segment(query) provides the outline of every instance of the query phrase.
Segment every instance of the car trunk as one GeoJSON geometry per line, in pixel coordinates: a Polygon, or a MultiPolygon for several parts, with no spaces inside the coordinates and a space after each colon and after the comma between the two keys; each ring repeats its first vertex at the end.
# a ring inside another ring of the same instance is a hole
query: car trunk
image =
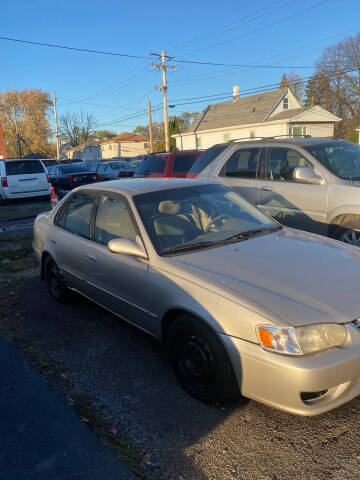
{"type": "Polygon", "coordinates": [[[21,195],[31,193],[47,193],[48,189],[48,183],[46,174],[42,165],[38,160],[27,160],[23,161],[6,161],[5,166],[8,189],[8,193],[11,195],[21,195]]]}

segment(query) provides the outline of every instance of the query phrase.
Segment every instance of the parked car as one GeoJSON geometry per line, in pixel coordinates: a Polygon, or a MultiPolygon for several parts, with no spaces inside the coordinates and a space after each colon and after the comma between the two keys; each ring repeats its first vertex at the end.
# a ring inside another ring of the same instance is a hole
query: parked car
{"type": "Polygon", "coordinates": [[[48,172],[49,167],[53,166],[60,165],[60,162],[58,160],[54,159],[43,159],[42,162],[48,172]]]}
{"type": "Polygon", "coordinates": [[[100,176],[95,171],[94,167],[88,167],[82,163],[76,163],[74,164],[59,165],[57,166],[49,167],[49,178],[51,183],[55,190],[55,193],[61,198],[67,194],[71,190],[81,185],[86,185],[100,180],[100,176]]]}
{"type": "Polygon", "coordinates": [[[202,152],[194,150],[195,151],[184,151],[165,153],[157,153],[146,156],[135,170],[134,177],[171,177],[184,178],[197,158],[202,152]]]}
{"type": "Polygon", "coordinates": [[[204,180],[217,180],[227,185],[258,206],[285,225],[328,236],[360,247],[360,147],[347,141],[327,138],[318,139],[304,138],[305,139],[267,140],[223,144],[213,146],[199,157],[188,174],[188,178],[195,176],[204,180]]]}
{"type": "Polygon", "coordinates": [[[41,266],[42,275],[52,296],[59,301],[67,301],[72,290],[80,293],[154,336],[166,345],[170,360],[180,384],[194,397],[207,402],[222,401],[239,393],[282,410],[303,415],[316,415],[336,407],[360,395],[360,306],[359,302],[360,252],[358,248],[316,235],[283,227],[224,185],[181,179],[126,179],[122,181],[105,182],[78,188],[61,201],[55,209],[36,218],[34,226],[34,249],[41,266]]]}
{"type": "Polygon", "coordinates": [[[136,167],[131,164],[131,162],[125,161],[112,161],[108,162],[102,162],[96,165],[95,171],[99,176],[101,181],[117,179],[117,178],[132,177],[134,173],[136,167]]]}
{"type": "Polygon", "coordinates": [[[0,176],[1,180],[0,189],[0,204],[8,200],[20,198],[46,196],[50,196],[50,185],[46,170],[41,160],[28,159],[9,159],[5,160],[0,160],[0,176]]]}

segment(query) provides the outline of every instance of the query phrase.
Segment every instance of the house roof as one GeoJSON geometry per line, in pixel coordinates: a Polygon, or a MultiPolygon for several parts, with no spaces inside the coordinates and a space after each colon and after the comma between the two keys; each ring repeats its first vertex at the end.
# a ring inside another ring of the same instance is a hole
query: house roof
{"type": "Polygon", "coordinates": [[[105,140],[99,143],[104,144],[105,144],[117,142],[149,142],[149,138],[145,136],[135,134],[133,133],[125,132],[121,134],[106,140],[105,140]]]}
{"type": "Polygon", "coordinates": [[[328,111],[317,105],[313,105],[315,106],[311,106],[294,109],[285,110],[268,118],[267,121],[279,120],[300,121],[304,120],[309,121],[310,116],[312,116],[314,121],[329,122],[338,122],[342,120],[335,115],[328,111]],[[310,115],[304,115],[308,112],[310,115]]]}
{"type": "Polygon", "coordinates": [[[195,131],[200,131],[249,124],[260,123],[264,122],[267,116],[287,91],[287,88],[280,88],[265,93],[253,95],[215,104],[209,105],[195,120],[193,124],[186,129],[181,133],[190,133],[195,131]]]}

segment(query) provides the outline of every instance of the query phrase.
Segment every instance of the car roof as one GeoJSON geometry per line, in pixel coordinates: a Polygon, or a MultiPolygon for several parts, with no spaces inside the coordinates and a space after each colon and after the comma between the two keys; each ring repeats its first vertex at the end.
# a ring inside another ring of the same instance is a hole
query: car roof
{"type": "Polygon", "coordinates": [[[131,197],[138,194],[178,188],[183,188],[200,185],[208,184],[213,182],[185,179],[167,178],[128,178],[130,179],[125,179],[109,181],[86,185],[77,188],[76,190],[98,190],[115,192],[124,194],[127,196],[131,197]]]}
{"type": "Polygon", "coordinates": [[[228,145],[228,146],[236,144],[242,145],[267,144],[273,144],[296,145],[304,147],[305,146],[324,144],[334,143],[347,142],[347,140],[342,138],[326,138],[328,137],[316,138],[307,137],[303,138],[265,138],[250,140],[242,141],[236,139],[232,140],[226,144],[218,144],[215,146],[223,146],[228,145]]]}

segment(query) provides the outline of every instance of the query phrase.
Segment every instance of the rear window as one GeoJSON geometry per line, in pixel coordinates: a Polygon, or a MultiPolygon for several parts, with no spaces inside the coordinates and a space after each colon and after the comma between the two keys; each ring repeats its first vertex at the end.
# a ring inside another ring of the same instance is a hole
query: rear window
{"type": "Polygon", "coordinates": [[[193,155],[180,155],[175,157],[174,160],[173,168],[173,172],[188,172],[194,163],[195,161],[195,155],[191,154],[193,155]]]}
{"type": "Polygon", "coordinates": [[[23,161],[5,161],[6,175],[9,176],[16,175],[31,174],[44,173],[44,168],[40,161],[36,160],[27,160],[23,161]]]}
{"type": "Polygon", "coordinates": [[[164,171],[167,156],[160,156],[150,155],[145,158],[137,168],[136,173],[144,174],[159,173],[163,173],[164,171]]]}
{"type": "Polygon", "coordinates": [[[228,147],[228,143],[223,145],[217,145],[210,148],[201,154],[192,167],[189,171],[189,173],[199,174],[201,172],[221,153],[228,147]]]}

